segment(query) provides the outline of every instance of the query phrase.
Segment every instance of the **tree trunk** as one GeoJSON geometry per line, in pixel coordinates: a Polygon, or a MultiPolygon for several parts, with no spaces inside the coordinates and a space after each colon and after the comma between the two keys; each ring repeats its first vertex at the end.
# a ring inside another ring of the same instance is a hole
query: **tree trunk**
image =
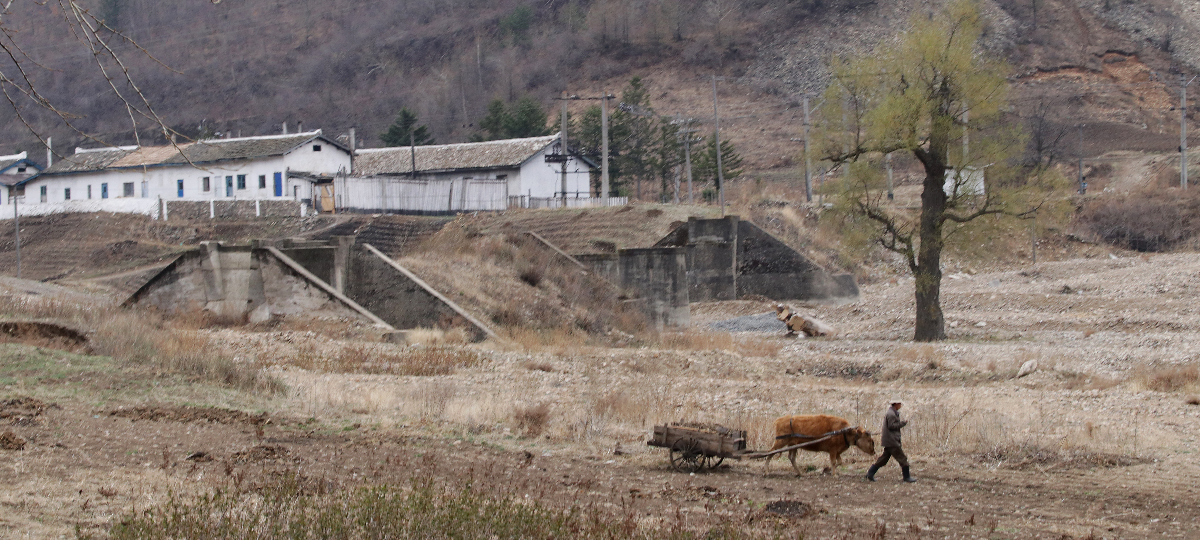
{"type": "Polygon", "coordinates": [[[928,170],[922,193],[922,210],[920,220],[920,242],[917,259],[917,265],[914,269],[916,313],[914,341],[925,342],[941,340],[945,339],[943,311],[940,306],[940,286],[942,278],[940,261],[943,244],[941,216],[945,208],[946,197],[943,186],[944,178],[944,167],[938,175],[928,170]]]}
{"type": "MultiPolygon", "coordinates": [[[[916,313],[914,341],[923,342],[945,340],[944,319],[940,303],[940,288],[942,277],[940,261],[944,244],[943,227],[947,198],[944,188],[948,156],[949,133],[953,124],[950,116],[951,101],[944,97],[939,113],[934,115],[930,135],[928,151],[918,154],[926,173],[923,185],[917,258],[914,266],[916,313]]],[[[943,86],[943,96],[949,95],[943,86]]]]}

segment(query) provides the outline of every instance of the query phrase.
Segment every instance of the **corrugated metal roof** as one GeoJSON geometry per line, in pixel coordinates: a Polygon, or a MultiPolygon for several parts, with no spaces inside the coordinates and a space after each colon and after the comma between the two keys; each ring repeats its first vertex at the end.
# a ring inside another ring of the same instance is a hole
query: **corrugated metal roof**
{"type": "Polygon", "coordinates": [[[47,174],[95,171],[111,168],[140,167],[185,164],[189,162],[196,164],[238,159],[248,159],[283,155],[315,139],[319,139],[328,144],[341,148],[338,144],[321,136],[321,130],[303,133],[231,139],[215,139],[182,144],[177,146],[104,148],[84,150],[62,159],[43,172],[47,174]]]}
{"type": "MultiPolygon", "coordinates": [[[[416,171],[423,172],[468,169],[511,168],[519,165],[558,139],[557,135],[539,137],[444,145],[416,146],[416,171]]],[[[406,174],[412,172],[412,146],[375,149],[359,149],[355,156],[353,174],[359,176],[406,174]]]]}

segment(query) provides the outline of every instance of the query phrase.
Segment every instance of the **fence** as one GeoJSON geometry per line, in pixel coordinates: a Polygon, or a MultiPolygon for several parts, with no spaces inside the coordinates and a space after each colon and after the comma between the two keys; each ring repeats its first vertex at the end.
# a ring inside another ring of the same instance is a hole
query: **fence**
{"type": "MultiPolygon", "coordinates": [[[[40,216],[67,213],[82,213],[105,212],[141,214],[156,217],[160,214],[160,203],[159,199],[139,198],[124,198],[72,200],[59,202],[25,204],[27,198],[23,197],[18,200],[17,208],[20,216],[40,216]]],[[[14,214],[11,203],[0,209],[0,219],[12,219],[14,214]]]]}
{"type": "MultiPolygon", "coordinates": [[[[571,208],[600,207],[604,206],[604,199],[600,197],[581,197],[568,195],[568,198],[553,197],[509,196],[508,208],[529,208],[533,209],[546,208],[554,209],[559,208],[571,208]]],[[[623,206],[628,204],[628,197],[608,197],[608,206],[623,206]]]]}
{"type": "MultiPolygon", "coordinates": [[[[250,219],[258,217],[302,217],[311,212],[304,201],[282,200],[239,200],[175,201],[146,198],[124,198],[77,200],[49,203],[24,204],[22,197],[17,206],[20,216],[40,216],[67,213],[88,213],[101,212],[143,214],[158,219],[250,219]]],[[[0,219],[11,219],[13,215],[11,205],[0,209],[0,219]]]]}
{"type": "Polygon", "coordinates": [[[210,219],[251,219],[261,217],[303,217],[312,212],[305,201],[283,200],[209,200],[207,201],[164,201],[166,218],[170,220],[177,219],[199,220],[210,219]]]}
{"type": "Polygon", "coordinates": [[[431,213],[448,213],[460,211],[498,211],[506,209],[507,180],[481,179],[446,179],[418,180],[390,177],[337,177],[334,181],[334,191],[337,210],[342,211],[431,213]]]}

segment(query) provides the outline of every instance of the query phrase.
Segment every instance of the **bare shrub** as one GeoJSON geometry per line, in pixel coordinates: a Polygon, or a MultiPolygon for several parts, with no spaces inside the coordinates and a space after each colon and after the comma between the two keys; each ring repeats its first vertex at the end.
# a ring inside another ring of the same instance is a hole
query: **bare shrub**
{"type": "Polygon", "coordinates": [[[1062,387],[1069,390],[1088,390],[1095,389],[1100,390],[1112,388],[1120,384],[1120,380],[1104,376],[1072,371],[1058,371],[1057,373],[1061,381],[1062,387]]]}
{"type": "Polygon", "coordinates": [[[1192,405],[1200,405],[1200,396],[1189,396],[1185,401],[1187,404],[1192,405]]]}
{"type": "Polygon", "coordinates": [[[517,406],[513,412],[513,418],[517,428],[523,431],[526,436],[533,438],[539,437],[546,427],[550,419],[550,406],[546,403],[538,403],[540,404],[517,406]]]}
{"type": "Polygon", "coordinates": [[[1162,392],[1173,392],[1186,390],[1194,388],[1200,383],[1200,368],[1193,365],[1175,365],[1151,368],[1143,367],[1135,372],[1134,377],[1141,385],[1150,390],[1162,392]]]}
{"type": "Polygon", "coordinates": [[[1175,189],[1161,190],[1147,190],[1135,193],[1097,198],[1083,208],[1078,217],[1079,222],[1103,240],[1117,246],[1138,251],[1166,251],[1196,236],[1200,231],[1200,195],[1175,189]]]}

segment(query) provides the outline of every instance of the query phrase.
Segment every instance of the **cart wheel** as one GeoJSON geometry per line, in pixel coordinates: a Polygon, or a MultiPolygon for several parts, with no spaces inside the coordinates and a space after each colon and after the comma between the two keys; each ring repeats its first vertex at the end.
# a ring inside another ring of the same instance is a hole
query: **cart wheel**
{"type": "Polygon", "coordinates": [[[706,460],[706,466],[710,469],[715,469],[719,467],[723,463],[724,457],[722,456],[709,456],[706,460]]]}
{"type": "Polygon", "coordinates": [[[670,450],[670,461],[673,468],[678,471],[683,472],[696,472],[703,468],[706,460],[705,456],[700,451],[698,442],[692,439],[682,438],[675,441],[670,450]]]}

